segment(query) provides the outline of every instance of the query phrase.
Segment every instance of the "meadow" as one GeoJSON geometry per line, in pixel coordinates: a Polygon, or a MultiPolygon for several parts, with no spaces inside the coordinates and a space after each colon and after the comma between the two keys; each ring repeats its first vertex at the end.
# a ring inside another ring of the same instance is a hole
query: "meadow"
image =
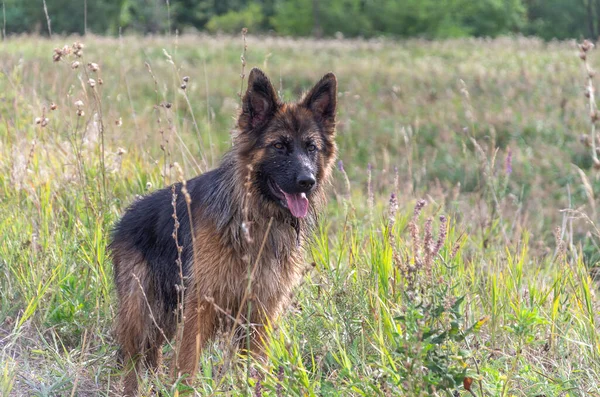
{"type": "MultiPolygon", "coordinates": [[[[339,84],[338,138],[339,160],[329,192],[329,204],[306,256],[306,275],[284,317],[273,327],[266,366],[242,357],[231,358],[221,339],[204,352],[195,388],[196,395],[253,396],[589,396],[600,395],[600,300],[594,275],[599,258],[597,217],[600,182],[593,166],[589,99],[584,95],[588,77],[574,42],[545,42],[531,38],[435,40],[313,40],[247,36],[245,48],[241,37],[191,36],[175,37],[12,37],[3,42],[0,60],[0,396],[75,396],[118,395],[120,379],[112,327],[116,306],[107,241],[112,225],[135,197],[212,168],[231,144],[231,134],[245,81],[241,75],[256,66],[265,70],[284,99],[294,99],[328,71],[335,71],[339,84]]],[[[146,377],[141,390],[177,395],[187,389],[171,382],[166,372],[146,377]]],[[[588,64],[600,68],[600,57],[591,50],[588,64]]]]}

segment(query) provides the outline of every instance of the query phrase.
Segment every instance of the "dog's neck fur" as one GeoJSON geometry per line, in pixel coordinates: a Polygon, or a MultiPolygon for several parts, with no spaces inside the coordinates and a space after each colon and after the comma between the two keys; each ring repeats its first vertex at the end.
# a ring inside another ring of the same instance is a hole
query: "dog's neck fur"
{"type": "Polygon", "coordinates": [[[208,205],[203,212],[202,218],[206,221],[213,223],[218,232],[223,235],[223,243],[229,245],[240,253],[253,257],[257,256],[271,221],[270,234],[265,241],[264,252],[287,257],[299,251],[317,223],[317,214],[324,201],[323,189],[320,185],[311,193],[309,211],[306,217],[301,219],[293,217],[289,211],[271,200],[264,197],[258,190],[256,186],[248,185],[248,172],[254,172],[236,166],[236,147],[225,155],[221,164],[216,170],[216,179],[209,188],[207,200],[208,205]]]}

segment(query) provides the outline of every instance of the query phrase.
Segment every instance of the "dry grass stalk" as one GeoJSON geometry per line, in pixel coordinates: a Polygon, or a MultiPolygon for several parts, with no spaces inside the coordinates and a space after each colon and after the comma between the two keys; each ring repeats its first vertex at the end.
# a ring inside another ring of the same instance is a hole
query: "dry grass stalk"
{"type": "Polygon", "coordinates": [[[587,83],[585,95],[588,99],[590,120],[591,124],[591,136],[592,156],[594,168],[600,169],[600,162],[597,151],[596,124],[600,118],[595,98],[595,89],[593,80],[595,73],[588,62],[588,53],[594,48],[594,44],[591,41],[585,40],[579,46],[580,51],[579,56],[583,63],[587,76],[587,83]]]}

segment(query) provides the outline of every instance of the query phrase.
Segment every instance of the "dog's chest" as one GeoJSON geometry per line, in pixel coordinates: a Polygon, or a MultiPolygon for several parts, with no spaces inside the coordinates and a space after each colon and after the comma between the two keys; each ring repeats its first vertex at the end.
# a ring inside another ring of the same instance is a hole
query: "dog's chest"
{"type": "MultiPolygon", "coordinates": [[[[298,242],[296,233],[287,229],[272,229],[267,237],[262,233],[262,238],[255,238],[250,241],[236,239],[230,240],[213,238],[211,243],[204,245],[195,253],[196,261],[194,282],[203,294],[211,297],[218,304],[228,307],[237,306],[242,299],[249,287],[253,298],[264,305],[273,305],[288,295],[299,279],[302,252],[298,242]]],[[[257,231],[256,236],[261,236],[257,231]]]]}

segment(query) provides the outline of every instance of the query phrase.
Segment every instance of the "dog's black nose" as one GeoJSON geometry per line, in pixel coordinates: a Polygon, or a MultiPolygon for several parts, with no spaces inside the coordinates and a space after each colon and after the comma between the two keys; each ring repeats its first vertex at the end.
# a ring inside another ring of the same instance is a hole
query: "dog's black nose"
{"type": "Polygon", "coordinates": [[[297,186],[301,189],[305,191],[312,189],[316,182],[315,178],[312,173],[302,173],[298,175],[297,180],[297,186]]]}

